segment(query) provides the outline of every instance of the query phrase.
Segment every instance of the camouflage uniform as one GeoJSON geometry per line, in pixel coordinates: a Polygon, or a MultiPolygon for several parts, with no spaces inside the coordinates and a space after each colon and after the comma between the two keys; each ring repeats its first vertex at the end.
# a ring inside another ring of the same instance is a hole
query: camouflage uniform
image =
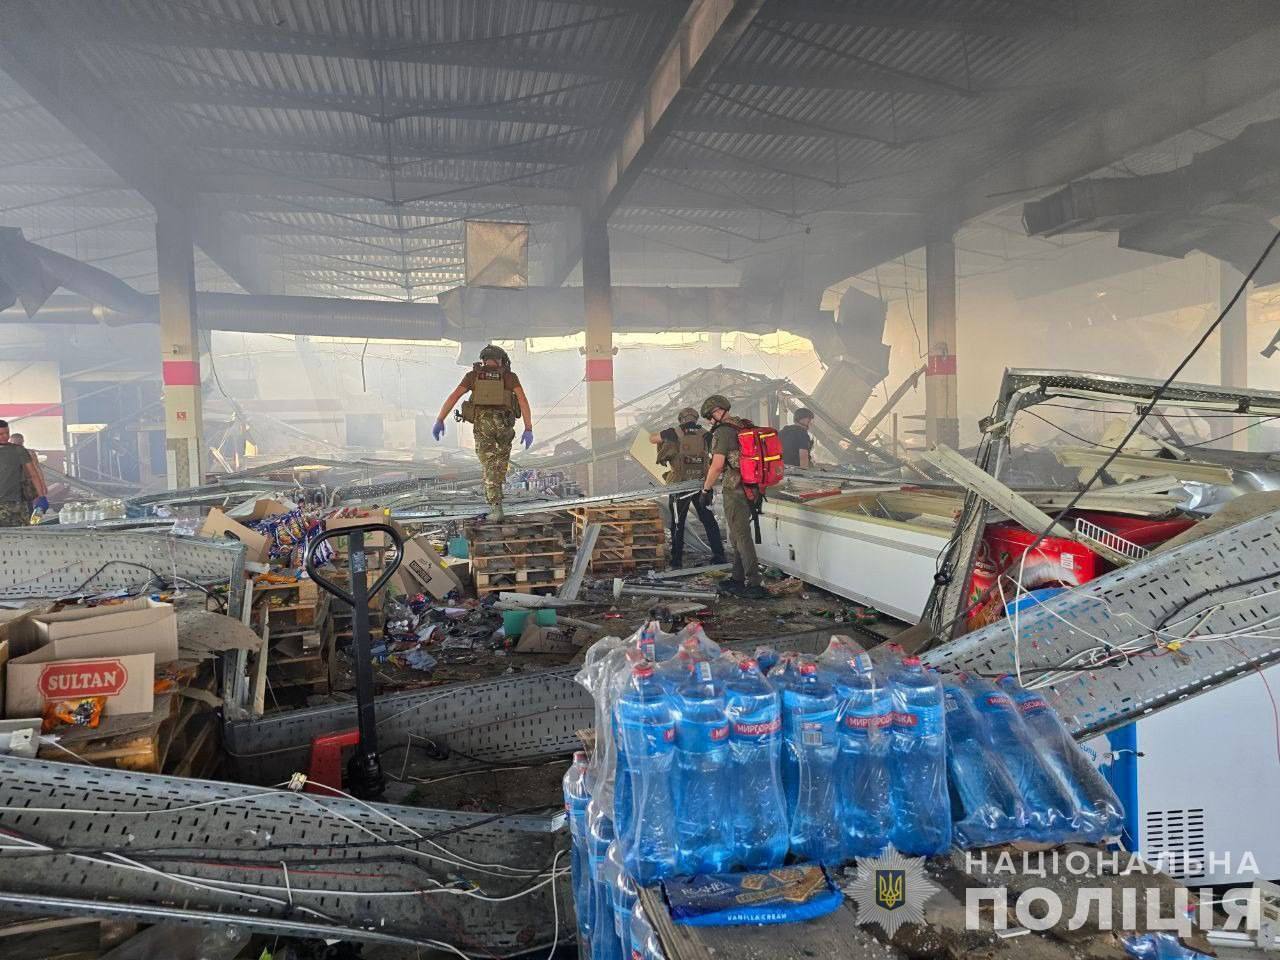
{"type": "Polygon", "coordinates": [[[31,461],[31,454],[21,446],[5,443],[0,445],[0,526],[9,527],[23,526],[29,523],[32,510],[24,500],[24,484],[27,480],[26,467],[31,461]]]}
{"type": "Polygon", "coordinates": [[[727,415],[722,422],[723,426],[716,426],[711,433],[711,454],[725,454],[726,462],[722,477],[722,501],[728,536],[734,554],[732,578],[749,586],[761,586],[761,578],[752,529],[752,506],[743,487],[740,469],[740,456],[737,437],[737,428],[741,421],[727,415]]]}
{"type": "Polygon", "coordinates": [[[9,502],[0,504],[0,527],[19,527],[28,525],[30,521],[31,509],[23,502],[9,502]]]}
{"type": "Polygon", "coordinates": [[[482,465],[484,476],[485,498],[491,504],[500,504],[503,500],[503,484],[508,470],[512,443],[515,437],[514,425],[515,419],[513,412],[496,408],[478,408],[474,415],[473,432],[476,454],[482,465]]]}

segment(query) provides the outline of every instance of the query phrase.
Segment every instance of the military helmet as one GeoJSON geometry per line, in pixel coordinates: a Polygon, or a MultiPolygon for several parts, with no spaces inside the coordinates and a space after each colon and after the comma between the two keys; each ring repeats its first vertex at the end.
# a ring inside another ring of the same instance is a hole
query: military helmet
{"type": "Polygon", "coordinates": [[[680,425],[691,423],[695,423],[699,419],[697,410],[691,407],[685,407],[678,412],[677,421],[680,425]]]}
{"type": "Polygon", "coordinates": [[[706,398],[701,405],[701,416],[704,418],[710,418],[715,409],[719,408],[728,411],[731,407],[730,401],[723,395],[715,394],[706,398]]]}
{"type": "Polygon", "coordinates": [[[480,361],[497,360],[508,366],[510,365],[510,359],[507,353],[502,348],[492,344],[489,344],[480,351],[479,355],[480,361]]]}

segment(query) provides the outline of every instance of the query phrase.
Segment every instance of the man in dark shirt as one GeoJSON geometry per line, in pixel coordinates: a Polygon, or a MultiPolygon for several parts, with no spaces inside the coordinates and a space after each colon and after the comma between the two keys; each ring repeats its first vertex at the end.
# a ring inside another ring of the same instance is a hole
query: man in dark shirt
{"type": "Polygon", "coordinates": [[[32,454],[22,446],[11,444],[9,426],[6,421],[0,420],[0,527],[15,527],[27,525],[30,521],[31,508],[24,496],[23,484],[24,478],[28,481],[36,494],[35,507],[44,510],[48,509],[47,492],[41,470],[33,463],[32,454]]]}
{"type": "Polygon", "coordinates": [[[796,410],[793,417],[794,423],[785,427],[779,433],[783,449],[783,461],[785,465],[805,468],[812,466],[812,457],[813,439],[808,430],[815,417],[812,411],[803,407],[796,410]]]}

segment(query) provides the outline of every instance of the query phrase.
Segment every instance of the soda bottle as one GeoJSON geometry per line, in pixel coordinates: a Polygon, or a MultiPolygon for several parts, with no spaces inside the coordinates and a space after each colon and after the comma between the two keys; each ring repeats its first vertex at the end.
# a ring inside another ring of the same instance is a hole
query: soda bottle
{"type": "Polygon", "coordinates": [[[759,671],[754,659],[740,662],[738,676],[726,683],[726,708],[730,724],[730,776],[731,788],[729,812],[733,837],[733,864],[748,870],[768,868],[782,864],[788,845],[785,803],[780,785],[781,709],[778,695],[759,671]]]}
{"type": "Polygon", "coordinates": [[[593,798],[588,807],[589,850],[592,887],[592,925],[591,960],[623,960],[622,945],[613,921],[612,887],[608,885],[606,877],[606,865],[608,849],[615,839],[613,822],[604,808],[593,798]]]}
{"type": "Polygon", "coordinates": [[[1026,813],[1019,793],[1000,757],[987,746],[983,724],[965,688],[954,680],[944,680],[948,774],[954,834],[957,844],[963,848],[987,846],[1024,839],[1026,831],[1026,813]]]}
{"type": "Polygon", "coordinates": [[[609,845],[604,865],[605,881],[611,891],[611,913],[609,920],[613,925],[620,944],[622,958],[631,958],[633,951],[631,936],[631,911],[637,900],[635,884],[626,871],[620,846],[616,840],[609,845]]]}
{"type": "Polygon", "coordinates": [[[733,853],[725,813],[729,797],[729,727],[724,696],[714,683],[711,663],[705,661],[698,664],[694,678],[679,690],[677,702],[678,714],[676,725],[676,828],[679,870],[682,874],[719,873],[727,870],[733,853]]]}
{"type": "Polygon", "coordinates": [[[580,943],[590,945],[591,911],[591,889],[587,829],[587,809],[591,798],[587,786],[588,759],[586,753],[581,751],[574,754],[573,762],[563,778],[563,790],[572,843],[571,850],[571,874],[580,943]]]}
{"type": "Polygon", "coordinates": [[[888,843],[893,816],[892,812],[889,758],[893,703],[892,688],[877,676],[867,655],[863,654],[851,661],[836,692],[840,703],[838,716],[839,750],[835,775],[837,785],[838,819],[843,836],[843,859],[878,856],[888,843]]]}
{"type": "Polygon", "coordinates": [[[631,782],[631,807],[630,836],[622,846],[628,871],[642,887],[674,874],[676,866],[675,807],[673,792],[673,770],[676,733],[673,705],[655,674],[654,664],[646,662],[633,667],[630,685],[619,700],[616,710],[618,738],[631,782]]]}
{"type": "Polygon", "coordinates": [[[839,862],[842,844],[837,820],[834,772],[837,755],[837,697],[834,689],[819,678],[817,663],[801,663],[795,684],[782,691],[783,733],[782,772],[788,812],[790,850],[793,856],[805,861],[833,864],[839,862]]]}
{"type": "Polygon", "coordinates": [[[950,805],[947,790],[945,724],[941,683],[936,674],[926,671],[918,657],[906,657],[891,674],[894,703],[891,746],[892,793],[895,817],[891,835],[894,847],[904,853],[918,857],[944,853],[951,844],[950,805]]]}
{"type": "Polygon", "coordinates": [[[656,933],[649,922],[641,904],[637,902],[632,909],[631,920],[631,933],[632,951],[630,960],[666,960],[656,933]]]}
{"type": "Polygon", "coordinates": [[[614,760],[614,769],[612,815],[615,826],[615,835],[620,841],[625,852],[634,841],[632,777],[616,714],[610,721],[613,728],[614,760]]]}
{"type": "Polygon", "coordinates": [[[1009,695],[987,680],[973,676],[962,678],[979,715],[984,720],[988,745],[1002,758],[1022,799],[1026,812],[1028,838],[1040,842],[1060,842],[1071,836],[1075,808],[1069,788],[1039,756],[1028,729],[1009,695]]]}
{"type": "Polygon", "coordinates": [[[1101,773],[1078,746],[1058,715],[1038,692],[1026,690],[1018,685],[1013,677],[1004,677],[998,682],[1013,698],[1040,756],[1066,784],[1071,792],[1076,814],[1073,828],[1081,838],[1093,842],[1120,834],[1123,826],[1123,806],[1101,773]]]}

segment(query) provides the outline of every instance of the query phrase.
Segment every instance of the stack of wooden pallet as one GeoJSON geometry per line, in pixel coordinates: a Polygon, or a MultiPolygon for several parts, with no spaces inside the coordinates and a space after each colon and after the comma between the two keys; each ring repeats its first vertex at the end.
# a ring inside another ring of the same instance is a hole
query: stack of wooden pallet
{"type": "Polygon", "coordinates": [[[575,540],[580,540],[587,527],[593,523],[600,523],[601,529],[588,569],[590,574],[597,577],[613,577],[633,575],[639,571],[665,569],[667,562],[665,529],[657,503],[653,501],[633,501],[598,506],[574,508],[575,540]]]}
{"type": "Polygon", "coordinates": [[[533,521],[530,517],[524,516],[504,522],[475,524],[467,530],[469,555],[476,590],[479,595],[502,591],[530,593],[543,588],[557,588],[566,580],[567,564],[561,533],[550,523],[533,521]]]}
{"type": "Polygon", "coordinates": [[[288,582],[256,582],[254,586],[251,626],[264,640],[268,652],[267,669],[267,683],[276,691],[292,687],[306,687],[327,689],[329,681],[328,656],[317,620],[318,590],[312,580],[297,580],[288,582]]]}

